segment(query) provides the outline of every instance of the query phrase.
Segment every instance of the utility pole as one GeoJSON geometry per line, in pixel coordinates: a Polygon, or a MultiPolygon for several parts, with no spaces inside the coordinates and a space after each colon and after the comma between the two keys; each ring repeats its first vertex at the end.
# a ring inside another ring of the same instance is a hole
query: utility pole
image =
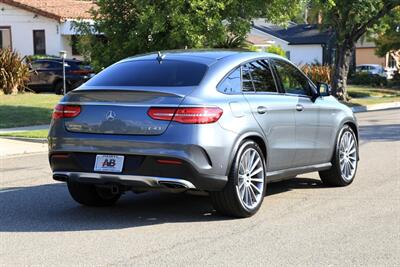
{"type": "Polygon", "coordinates": [[[66,93],[66,83],[65,66],[65,61],[67,54],[67,52],[63,50],[59,52],[61,59],[62,57],[62,61],[63,77],[63,95],[67,94],[66,93]]]}

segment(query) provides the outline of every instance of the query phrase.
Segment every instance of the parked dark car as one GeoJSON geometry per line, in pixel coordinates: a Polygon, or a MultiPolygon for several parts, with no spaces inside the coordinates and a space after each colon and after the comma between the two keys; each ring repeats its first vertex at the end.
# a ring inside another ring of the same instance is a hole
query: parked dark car
{"type": "MultiPolygon", "coordinates": [[[[57,94],[63,94],[63,78],[62,59],[54,58],[56,59],[47,59],[35,60],[31,62],[31,66],[32,70],[28,87],[36,92],[51,91],[55,92],[57,94]]],[[[89,65],[85,65],[82,61],[76,60],[65,60],[66,82],[66,86],[67,92],[76,88],[91,78],[94,74],[93,70],[89,65]]]]}

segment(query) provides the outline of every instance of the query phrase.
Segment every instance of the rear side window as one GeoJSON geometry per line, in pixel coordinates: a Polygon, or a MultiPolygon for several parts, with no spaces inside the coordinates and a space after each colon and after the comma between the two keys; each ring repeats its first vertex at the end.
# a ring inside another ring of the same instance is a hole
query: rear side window
{"type": "Polygon", "coordinates": [[[241,73],[240,68],[237,68],[226,77],[218,86],[218,91],[224,93],[240,93],[241,91],[241,73]]]}
{"type": "Polygon", "coordinates": [[[165,60],[160,63],[155,60],[137,60],[133,61],[123,62],[110,66],[87,82],[86,85],[91,86],[148,86],[171,87],[194,86],[199,85],[207,70],[207,65],[194,62],[169,60],[165,60]]]}
{"type": "Polygon", "coordinates": [[[243,91],[252,92],[277,92],[272,72],[267,62],[263,60],[259,60],[248,63],[242,67],[243,73],[243,91]]]}
{"type": "Polygon", "coordinates": [[[255,61],[248,64],[248,68],[250,72],[255,90],[257,92],[277,92],[273,76],[270,68],[267,62],[263,60],[258,60],[260,61],[255,61]]]}

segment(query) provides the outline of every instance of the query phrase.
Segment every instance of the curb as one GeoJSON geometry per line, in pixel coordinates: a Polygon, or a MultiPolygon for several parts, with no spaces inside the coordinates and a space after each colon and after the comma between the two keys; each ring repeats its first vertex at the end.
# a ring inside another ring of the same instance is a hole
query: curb
{"type": "Polygon", "coordinates": [[[47,144],[47,139],[43,138],[34,138],[20,137],[4,136],[0,136],[0,138],[4,139],[8,139],[12,140],[21,141],[37,143],[47,144]]]}
{"type": "Polygon", "coordinates": [[[22,127],[6,128],[1,128],[0,131],[1,134],[7,133],[22,132],[27,131],[42,130],[49,129],[50,125],[48,124],[44,125],[40,125],[26,126],[22,127]]]}
{"type": "Polygon", "coordinates": [[[376,111],[383,110],[400,108],[400,102],[393,102],[391,103],[385,103],[372,105],[366,106],[360,106],[352,107],[353,112],[356,113],[371,111],[376,111]]]}

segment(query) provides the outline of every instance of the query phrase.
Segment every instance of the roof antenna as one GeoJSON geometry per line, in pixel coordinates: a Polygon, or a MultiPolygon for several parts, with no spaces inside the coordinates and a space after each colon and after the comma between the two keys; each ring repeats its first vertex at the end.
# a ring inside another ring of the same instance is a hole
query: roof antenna
{"type": "Polygon", "coordinates": [[[159,63],[160,64],[161,64],[163,59],[164,59],[165,55],[162,54],[161,51],[158,51],[157,59],[159,63]]]}

